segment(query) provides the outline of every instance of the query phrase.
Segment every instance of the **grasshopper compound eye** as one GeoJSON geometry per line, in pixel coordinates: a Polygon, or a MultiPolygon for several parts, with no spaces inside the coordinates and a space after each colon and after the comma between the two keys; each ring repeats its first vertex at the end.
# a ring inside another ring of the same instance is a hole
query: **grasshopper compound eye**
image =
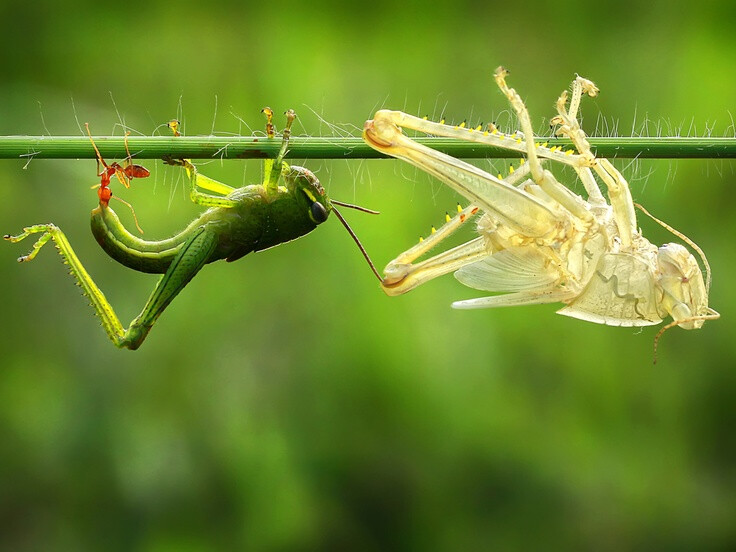
{"type": "Polygon", "coordinates": [[[311,211],[312,217],[318,224],[326,221],[328,217],[328,213],[325,207],[321,203],[317,202],[313,202],[311,205],[311,211]]]}

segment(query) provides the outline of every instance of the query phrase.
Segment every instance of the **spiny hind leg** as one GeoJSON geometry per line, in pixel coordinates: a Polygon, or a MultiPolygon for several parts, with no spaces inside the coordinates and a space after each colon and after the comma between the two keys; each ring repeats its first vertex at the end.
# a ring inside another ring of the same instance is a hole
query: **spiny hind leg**
{"type": "Polygon", "coordinates": [[[514,306],[522,306],[538,304],[545,304],[563,302],[570,299],[570,292],[566,290],[563,291],[550,287],[550,289],[542,292],[517,292],[453,302],[452,307],[458,309],[471,309],[492,308],[514,306]]]}
{"type": "Polygon", "coordinates": [[[131,323],[121,339],[119,346],[135,350],[141,345],[158,318],[173,300],[210,259],[217,245],[217,236],[203,227],[197,230],[185,243],[157,284],[142,311],[131,323]]]}
{"type": "Polygon", "coordinates": [[[49,240],[53,240],[63,260],[69,267],[70,272],[89,299],[106,332],[115,345],[120,347],[125,333],[123,327],[113,309],[102,292],[89,275],[79,260],[62,231],[53,224],[40,224],[24,228],[23,233],[16,236],[5,235],[4,239],[14,243],[19,242],[33,234],[41,234],[29,254],[18,258],[19,263],[33,260],[39,251],[49,240]]]}
{"type": "Polygon", "coordinates": [[[463,210],[459,204],[457,213],[453,218],[446,214],[446,222],[438,229],[432,228],[432,231],[427,238],[421,238],[419,243],[402,253],[390,263],[398,263],[403,264],[412,262],[428,252],[453,233],[465,222],[478,213],[479,208],[471,204],[463,210]]]}
{"type": "MultiPolygon", "coordinates": [[[[403,252],[390,262],[384,270],[385,277],[383,281],[384,290],[391,295],[404,293],[426,281],[455,270],[488,254],[487,249],[480,238],[453,249],[444,252],[422,262],[414,264],[416,260],[428,253],[455,232],[465,223],[480,212],[480,208],[472,203],[463,209],[458,203],[456,214],[452,217],[446,212],[445,223],[437,229],[433,227],[429,236],[421,239],[417,244],[403,252]]],[[[525,180],[529,172],[529,165],[523,162],[517,170],[510,166],[510,172],[505,178],[499,173],[498,178],[510,186],[515,186],[534,194],[526,185],[532,181],[525,180]]]]}
{"type": "Polygon", "coordinates": [[[479,211],[478,206],[470,205],[463,210],[458,204],[458,212],[453,218],[446,214],[446,222],[438,229],[432,228],[432,233],[413,247],[402,253],[389,263],[384,270],[385,277],[382,282],[383,289],[389,295],[396,295],[405,293],[427,281],[456,270],[462,266],[485,256],[487,252],[482,238],[477,238],[469,242],[438,254],[424,261],[414,264],[414,261],[427,253],[452,234],[479,211]]]}
{"type": "Polygon", "coordinates": [[[440,253],[424,261],[415,264],[411,263],[399,263],[393,260],[384,270],[386,275],[382,282],[382,287],[385,293],[391,296],[405,293],[428,281],[448,273],[453,272],[468,264],[475,262],[485,257],[489,254],[483,237],[479,237],[470,241],[440,253]]]}
{"type": "Polygon", "coordinates": [[[57,232],[63,236],[60,229],[52,224],[41,224],[24,228],[22,233],[16,236],[12,236],[8,234],[4,235],[4,239],[13,243],[17,243],[23,240],[32,234],[39,233],[43,233],[34,244],[31,251],[26,255],[18,257],[18,263],[30,261],[34,259],[40,250],[57,232]]]}
{"type": "Polygon", "coordinates": [[[186,242],[157,285],[140,315],[132,322],[127,330],[123,327],[109,302],[82,265],[62,231],[53,224],[41,224],[25,228],[21,234],[16,236],[5,235],[4,239],[14,243],[19,242],[33,234],[41,234],[30,253],[19,258],[18,262],[26,262],[34,259],[41,247],[50,240],[54,242],[65,263],[69,266],[70,272],[89,299],[107,334],[113,344],[120,348],[137,349],[148,334],[153,324],[173,299],[204,265],[210,258],[217,244],[216,237],[211,233],[201,229],[186,242]]]}

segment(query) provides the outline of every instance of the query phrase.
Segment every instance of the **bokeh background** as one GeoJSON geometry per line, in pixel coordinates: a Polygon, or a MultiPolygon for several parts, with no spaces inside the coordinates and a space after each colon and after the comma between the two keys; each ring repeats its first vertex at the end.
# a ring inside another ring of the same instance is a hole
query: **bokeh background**
{"type": "MultiPolygon", "coordinates": [[[[115,350],[50,246],[27,266],[14,262],[31,244],[0,244],[0,547],[9,550],[225,550],[732,549],[736,544],[736,493],[734,287],[734,161],[652,161],[620,162],[636,200],[696,241],[708,254],[714,277],[710,303],[723,317],[694,333],[673,328],[661,341],[659,364],[652,365],[653,327],[640,330],[603,327],[555,315],[556,306],[454,312],[451,301],[481,295],[447,275],[400,298],[385,297],[346,232],[333,220],[298,242],[203,270],[162,316],[139,352],[115,350]]],[[[354,4],[313,2],[144,2],[0,3],[0,134],[78,134],[84,121],[98,134],[156,133],[170,117],[181,117],[188,135],[261,132],[263,105],[299,112],[295,133],[313,135],[353,134],[380,107],[510,127],[514,124],[490,76],[497,65],[505,64],[543,133],[557,97],[577,72],[597,82],[602,95],[583,104],[584,127],[592,134],[733,135],[736,104],[736,11],[731,2],[560,4],[457,2],[438,7],[419,2],[354,4]]],[[[0,229],[3,234],[40,221],[58,223],[125,323],[140,311],[157,278],[119,267],[98,248],[87,227],[96,182],[94,161],[4,160],[0,162],[0,229]]],[[[317,173],[333,197],[381,210],[380,217],[345,213],[380,267],[443,219],[459,198],[445,187],[397,161],[310,161],[306,164],[317,173]]],[[[134,204],[148,238],[170,236],[200,210],[189,203],[176,169],[148,160],[152,177],[119,194],[134,204]]],[[[203,173],[237,185],[259,181],[259,162],[200,161],[203,173]]],[[[662,228],[641,219],[646,234],[657,243],[673,240],[662,228]]]]}

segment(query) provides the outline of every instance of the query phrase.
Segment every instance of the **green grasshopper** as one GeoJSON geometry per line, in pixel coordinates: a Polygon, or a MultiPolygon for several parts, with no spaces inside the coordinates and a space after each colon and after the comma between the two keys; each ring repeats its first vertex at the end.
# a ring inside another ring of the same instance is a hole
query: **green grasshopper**
{"type": "MultiPolygon", "coordinates": [[[[118,347],[134,350],[140,346],[159,316],[204,265],[222,259],[233,262],[249,253],[263,250],[293,240],[310,232],[326,220],[333,210],[354,239],[379,280],[380,276],[356,236],[334,205],[349,207],[372,213],[377,212],[353,205],[331,200],[315,175],[304,167],[290,166],[284,161],[295,113],[289,109],[278,158],[264,160],[264,183],[236,189],[200,174],[191,162],[185,159],[168,161],[185,169],[191,186],[190,197],[193,202],[209,208],[174,237],[158,241],[145,241],[127,231],[109,204],[112,195],[108,186],[113,173],[126,184],[131,176],[148,175],[146,169],[125,172],[118,164],[107,166],[96,147],[98,159],[106,169],[99,175],[103,178],[98,189],[99,205],[91,213],[91,231],[101,246],[115,261],[140,272],[163,274],[140,314],[124,329],[112,307],[80,262],[63,232],[54,224],[42,224],[26,227],[19,236],[4,235],[4,239],[16,243],[33,234],[42,233],[29,254],[18,258],[19,262],[31,261],[46,242],[53,240],[60,254],[91,303],[111,341],[118,347]],[[200,189],[207,190],[219,195],[205,194],[200,189]]],[[[272,111],[266,107],[268,137],[273,139],[272,111]]],[[[178,136],[177,123],[173,120],[170,126],[178,136]]],[[[130,154],[125,166],[130,166],[130,154]]]]}

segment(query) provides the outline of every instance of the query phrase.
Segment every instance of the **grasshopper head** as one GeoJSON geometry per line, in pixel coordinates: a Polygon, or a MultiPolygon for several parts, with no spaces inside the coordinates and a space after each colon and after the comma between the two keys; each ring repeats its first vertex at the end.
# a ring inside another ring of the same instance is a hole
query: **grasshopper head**
{"type": "Polygon", "coordinates": [[[378,214],[378,212],[363,207],[334,200],[330,200],[316,176],[306,168],[298,166],[290,166],[286,176],[287,187],[294,196],[297,202],[307,210],[311,221],[318,225],[326,221],[329,215],[333,211],[358,246],[373,272],[380,281],[381,277],[356,235],[341,214],[333,204],[373,214],[378,214]]]}
{"type": "Polygon", "coordinates": [[[286,183],[289,190],[294,196],[297,202],[301,205],[308,214],[310,219],[316,224],[320,224],[326,221],[332,209],[332,205],[323,187],[316,176],[309,170],[300,166],[290,166],[286,176],[286,183]]]}
{"type": "Polygon", "coordinates": [[[708,290],[705,284],[701,270],[695,258],[684,246],[674,243],[669,243],[660,247],[658,251],[659,284],[663,291],[662,305],[673,318],[673,322],[685,329],[697,329],[701,328],[705,320],[719,317],[717,313],[708,307],[708,290]]]}

